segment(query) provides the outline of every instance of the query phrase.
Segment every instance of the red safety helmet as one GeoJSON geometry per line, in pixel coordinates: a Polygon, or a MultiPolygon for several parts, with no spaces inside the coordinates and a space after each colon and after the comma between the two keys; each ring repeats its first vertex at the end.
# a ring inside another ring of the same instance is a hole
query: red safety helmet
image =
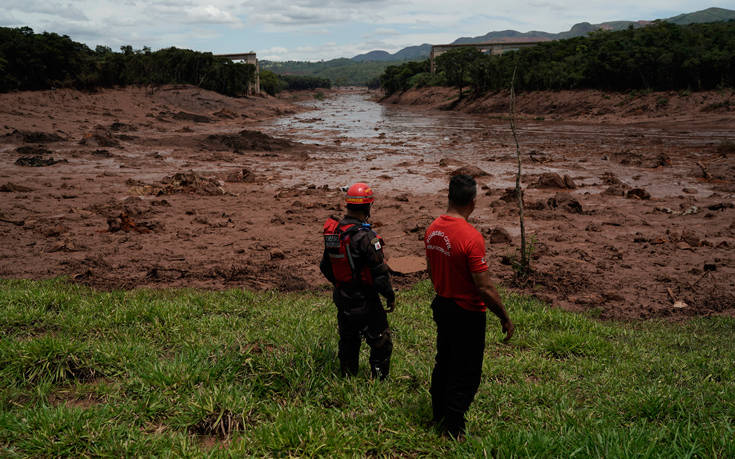
{"type": "Polygon", "coordinates": [[[372,189],[366,184],[361,182],[359,182],[352,185],[347,191],[345,199],[346,204],[370,204],[374,202],[373,193],[372,189]]]}

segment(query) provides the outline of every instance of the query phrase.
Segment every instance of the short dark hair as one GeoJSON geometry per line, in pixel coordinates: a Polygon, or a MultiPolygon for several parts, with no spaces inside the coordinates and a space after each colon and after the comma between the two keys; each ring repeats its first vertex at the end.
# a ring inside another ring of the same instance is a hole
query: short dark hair
{"type": "Polygon", "coordinates": [[[461,174],[455,176],[450,180],[449,189],[449,200],[451,204],[461,207],[465,206],[471,203],[473,199],[475,199],[477,191],[475,179],[472,176],[461,174]]]}
{"type": "Polygon", "coordinates": [[[371,206],[371,204],[353,204],[347,203],[346,206],[348,210],[359,212],[369,215],[371,206]]]}

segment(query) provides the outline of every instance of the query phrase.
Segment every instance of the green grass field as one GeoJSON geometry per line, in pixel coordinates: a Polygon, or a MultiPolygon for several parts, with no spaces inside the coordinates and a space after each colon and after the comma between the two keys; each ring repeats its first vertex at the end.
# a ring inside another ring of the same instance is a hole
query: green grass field
{"type": "Polygon", "coordinates": [[[370,381],[365,346],[358,378],[338,377],[336,315],[328,293],[297,294],[255,293],[239,290],[208,292],[189,290],[98,292],[61,281],[0,281],[0,457],[51,456],[395,456],[526,457],[735,457],[735,320],[731,318],[700,318],[681,323],[652,322],[613,323],[552,309],[526,298],[505,294],[504,299],[518,330],[511,342],[504,345],[497,320],[490,318],[482,384],[468,415],[468,439],[460,444],[442,437],[429,425],[431,412],[428,388],[434,353],[434,326],[430,313],[431,288],[427,281],[399,294],[397,311],[390,316],[395,347],[390,381],[370,381]]]}

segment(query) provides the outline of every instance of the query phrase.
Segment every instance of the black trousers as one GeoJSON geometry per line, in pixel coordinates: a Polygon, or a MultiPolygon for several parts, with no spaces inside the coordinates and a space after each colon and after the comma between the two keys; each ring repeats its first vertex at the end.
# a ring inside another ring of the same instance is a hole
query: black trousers
{"type": "Polygon", "coordinates": [[[451,434],[456,436],[465,431],[465,414],[474,398],[480,383],[485,342],[486,312],[469,311],[460,307],[451,299],[436,296],[432,303],[433,317],[437,327],[437,348],[436,361],[433,371],[430,391],[431,395],[434,420],[442,425],[451,434]]]}
{"type": "Polygon", "coordinates": [[[388,376],[393,345],[386,313],[377,295],[370,292],[364,294],[335,289],[333,297],[338,310],[339,346],[338,354],[340,363],[340,367],[342,375],[356,375],[359,367],[359,353],[363,336],[370,349],[369,361],[372,376],[384,379],[388,376]]]}

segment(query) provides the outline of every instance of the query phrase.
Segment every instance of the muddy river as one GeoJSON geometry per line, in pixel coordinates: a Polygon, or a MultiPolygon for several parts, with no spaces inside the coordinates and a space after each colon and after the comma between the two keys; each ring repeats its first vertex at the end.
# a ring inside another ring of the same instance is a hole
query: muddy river
{"type": "MultiPolygon", "coordinates": [[[[336,178],[358,178],[374,183],[387,192],[412,191],[434,193],[446,186],[445,176],[434,177],[435,166],[442,158],[477,166],[490,174],[492,185],[496,187],[514,187],[517,165],[506,160],[515,154],[515,146],[508,120],[503,118],[444,111],[430,111],[404,106],[379,104],[374,93],[356,90],[342,92],[328,99],[300,102],[308,111],[263,123],[260,129],[273,135],[287,137],[303,143],[337,146],[327,152],[311,155],[316,160],[333,162],[337,157],[342,166],[336,170],[332,168],[305,169],[285,166],[289,176],[283,182],[292,185],[308,181],[338,185],[336,178]],[[395,179],[398,171],[401,180],[387,180],[386,174],[395,179]]],[[[523,158],[523,171],[531,176],[545,172],[566,173],[574,169],[579,184],[590,186],[585,191],[595,190],[596,176],[600,169],[608,166],[611,154],[630,153],[634,156],[648,145],[654,145],[657,150],[688,148],[695,154],[698,148],[710,148],[734,136],[729,126],[687,129],[683,126],[659,126],[652,123],[625,125],[577,123],[527,118],[518,121],[518,136],[523,158]],[[528,156],[529,152],[544,159],[550,154],[556,156],[557,161],[540,163],[528,156]]],[[[656,171],[641,171],[639,167],[616,167],[616,174],[659,195],[673,196],[681,193],[682,187],[698,188],[702,185],[696,178],[672,180],[656,171]]]]}
{"type": "MultiPolygon", "coordinates": [[[[735,127],[730,113],[701,113],[712,95],[668,96],[672,109],[686,104],[675,116],[636,110],[636,122],[626,118],[625,96],[577,93],[561,95],[589,107],[606,100],[616,119],[606,120],[531,112],[518,120],[527,226],[533,245],[533,276],[519,283],[509,262],[519,251],[519,220],[516,200],[508,190],[515,183],[515,145],[506,114],[475,115],[408,105],[380,104],[366,90],[334,90],[325,99],[300,102],[271,98],[232,99],[194,87],[170,86],[157,88],[120,88],[88,93],[69,90],[0,94],[0,276],[7,278],[46,278],[60,276],[98,288],[176,287],[272,289],[294,291],[329,288],[318,269],[322,248],[321,229],[326,217],[343,213],[341,186],[366,180],[377,194],[371,223],[386,240],[386,255],[405,271],[419,271],[394,281],[402,289],[422,278],[423,234],[430,222],[445,210],[448,177],[459,168],[473,167],[481,188],[471,223],[485,235],[493,277],[506,289],[533,295],[550,305],[615,320],[735,313],[735,158],[727,146],[735,127]],[[33,154],[38,168],[22,165],[33,154]]],[[[561,97],[552,95],[528,95],[528,100],[561,97]]]]}

